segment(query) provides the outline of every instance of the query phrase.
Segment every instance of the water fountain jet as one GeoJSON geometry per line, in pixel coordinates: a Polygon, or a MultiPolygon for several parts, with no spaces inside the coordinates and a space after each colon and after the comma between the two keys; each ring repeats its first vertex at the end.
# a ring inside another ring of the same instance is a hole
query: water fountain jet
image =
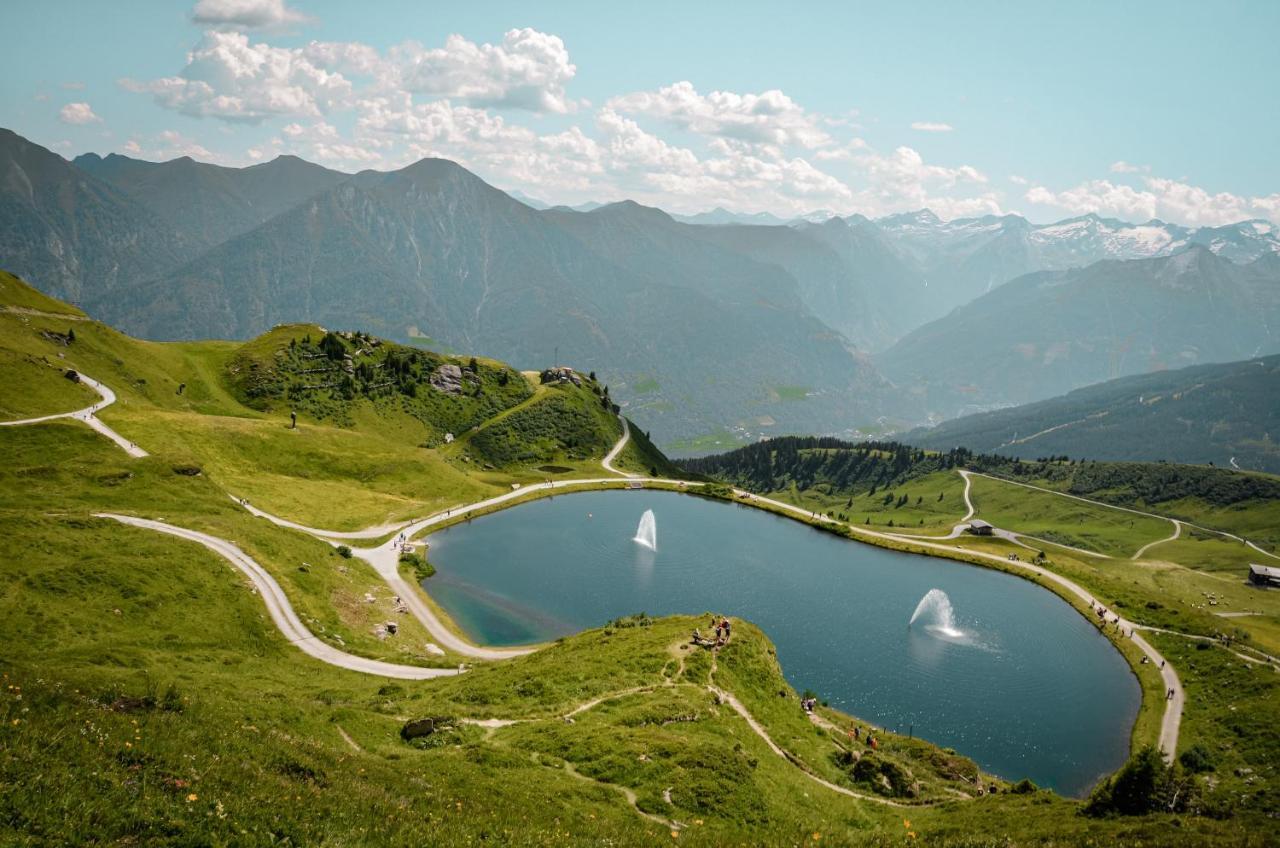
{"type": "Polygon", "coordinates": [[[949,598],[945,592],[935,588],[928,591],[922,598],[915,609],[908,623],[908,628],[912,628],[919,620],[922,628],[949,638],[959,638],[966,634],[955,625],[954,611],[949,598]]]}
{"type": "Polygon", "coordinates": [[[636,535],[632,541],[650,550],[656,551],[656,527],[655,516],[651,509],[644,512],[639,523],[636,535]]]}

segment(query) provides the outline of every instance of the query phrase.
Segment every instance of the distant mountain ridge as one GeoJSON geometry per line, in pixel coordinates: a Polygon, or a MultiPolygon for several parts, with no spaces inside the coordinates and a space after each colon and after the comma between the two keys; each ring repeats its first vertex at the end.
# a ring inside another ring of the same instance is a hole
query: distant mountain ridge
{"type": "Polygon", "coordinates": [[[324,190],[349,179],[349,175],[309,163],[295,156],[281,156],[267,162],[240,169],[196,162],[187,156],[158,164],[114,154],[103,157],[90,153],[76,157],[72,164],[123,191],[196,243],[208,248],[251,229],[324,190]]]}
{"type": "Polygon", "coordinates": [[[303,320],[335,327],[360,326],[396,339],[428,338],[448,348],[475,350],[528,367],[546,366],[558,350],[562,359],[601,373],[620,399],[642,404],[645,425],[663,438],[696,434],[744,420],[761,427],[814,428],[829,420],[868,420],[884,412],[883,379],[843,338],[809,313],[786,272],[692,236],[699,228],[677,223],[663,212],[628,202],[581,213],[561,208],[537,212],[447,160],[423,160],[397,172],[364,172],[102,305],[102,317],[149,338],[249,337],[279,323],[303,320]],[[783,402],[775,389],[798,385],[815,394],[810,402],[783,402]],[[656,385],[640,396],[626,388],[645,379],[656,385]]]}
{"type": "MultiPolygon", "coordinates": [[[[80,156],[73,163],[6,130],[0,134],[0,265],[116,324],[153,338],[250,337],[282,322],[316,321],[337,327],[360,325],[390,337],[489,353],[530,366],[542,366],[558,351],[601,373],[662,441],[733,429],[740,440],[782,432],[880,432],[903,424],[1049,396],[1094,379],[1187,362],[1242,358],[1266,350],[1266,340],[1252,330],[1217,334],[1253,340],[1256,350],[1210,340],[1199,351],[1153,342],[1141,356],[1128,351],[1109,367],[1075,367],[1089,357],[1078,351],[1065,378],[1062,363],[1039,338],[1022,342],[1023,369],[993,360],[991,373],[1009,377],[999,390],[975,392],[952,371],[979,350],[960,344],[924,383],[919,379],[939,352],[922,325],[940,319],[983,293],[1018,299],[1008,281],[1030,271],[1071,269],[1097,260],[1200,251],[1254,267],[1261,257],[1278,257],[1275,227],[1261,221],[1191,231],[1155,222],[1137,226],[1090,216],[1038,227],[1015,215],[944,222],[927,210],[879,219],[817,212],[785,223],[769,215],[744,216],[722,210],[682,218],[631,202],[550,207],[534,198],[501,192],[454,163],[427,159],[397,171],[342,174],[287,155],[249,168],[229,168],[180,159],[156,164],[113,154],[80,156]]],[[[1068,339],[1080,328],[1090,344],[1120,350],[1097,329],[1109,289],[1136,274],[1122,260],[1096,270],[1092,306],[1048,334],[1068,339]]],[[[1224,301],[1251,312],[1244,323],[1270,314],[1265,300],[1249,296],[1224,301]]],[[[1053,300],[1040,300],[1036,309],[1057,310],[1053,300]]],[[[1202,298],[1205,316],[1218,307],[1202,298]]]]}
{"type": "Polygon", "coordinates": [[[916,330],[876,357],[877,364],[901,389],[920,398],[936,419],[1032,402],[1116,377],[1201,363],[1234,361],[1280,352],[1280,254],[1267,254],[1246,265],[1235,264],[1200,245],[1180,253],[1144,260],[1099,262],[1087,267],[1027,274],[916,330]]]}
{"type": "Polygon", "coordinates": [[[933,428],[913,430],[901,436],[904,442],[942,451],[961,446],[979,453],[992,453],[1028,459],[1055,455],[1104,460],[1165,460],[1178,463],[1209,464],[1280,474],[1280,354],[1241,362],[1204,365],[1116,379],[1028,405],[950,420],[933,428]]]}

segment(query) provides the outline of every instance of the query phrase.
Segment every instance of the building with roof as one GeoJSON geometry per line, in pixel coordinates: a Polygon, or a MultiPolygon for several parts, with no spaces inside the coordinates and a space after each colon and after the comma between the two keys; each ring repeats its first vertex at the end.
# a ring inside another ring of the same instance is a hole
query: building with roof
{"type": "Polygon", "coordinates": [[[1264,588],[1280,588],[1280,568],[1251,563],[1249,567],[1248,581],[1252,585],[1264,588]]]}
{"type": "Polygon", "coordinates": [[[987,522],[980,519],[974,519],[969,522],[968,531],[974,535],[987,536],[993,535],[993,526],[987,522]]]}

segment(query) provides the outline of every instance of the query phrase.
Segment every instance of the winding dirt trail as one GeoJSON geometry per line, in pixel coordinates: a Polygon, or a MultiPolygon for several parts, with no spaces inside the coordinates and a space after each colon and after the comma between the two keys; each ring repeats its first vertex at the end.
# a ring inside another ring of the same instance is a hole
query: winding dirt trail
{"type": "Polygon", "coordinates": [[[617,469],[612,463],[626,446],[630,439],[630,431],[627,419],[619,414],[623,432],[620,438],[603,459],[601,463],[605,470],[624,477],[633,478],[639,475],[617,469]]]}
{"type": "Polygon", "coordinates": [[[166,534],[198,543],[220,555],[250,579],[264,602],[273,621],[288,641],[310,656],[337,667],[369,674],[393,678],[419,680],[457,675],[460,670],[404,666],[357,656],[340,651],[319,639],[302,623],[279,584],[263,567],[232,543],[211,535],[157,521],[110,513],[95,513],[94,517],[114,520],[124,524],[166,534]]]}
{"type": "Polygon", "coordinates": [[[1141,559],[1146,552],[1152,547],[1176,540],[1181,536],[1182,528],[1182,521],[1172,519],[1175,528],[1173,534],[1169,537],[1151,542],[1145,545],[1132,555],[1131,559],[1136,560],[1141,559]]]}
{"type": "Polygon", "coordinates": [[[93,389],[102,398],[100,402],[81,409],[68,412],[17,420],[0,422],[0,426],[19,426],[37,424],[60,419],[72,419],[81,421],[109,439],[130,456],[136,458],[147,457],[148,453],[120,435],[96,417],[96,412],[116,402],[117,398],[114,392],[107,386],[77,371],[79,381],[93,389]]]}

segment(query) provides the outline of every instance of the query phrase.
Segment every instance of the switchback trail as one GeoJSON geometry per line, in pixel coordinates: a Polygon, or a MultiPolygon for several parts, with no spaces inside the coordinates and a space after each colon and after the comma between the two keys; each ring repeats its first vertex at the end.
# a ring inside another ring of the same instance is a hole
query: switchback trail
{"type": "Polygon", "coordinates": [[[93,389],[102,398],[101,402],[81,409],[68,412],[11,421],[0,422],[0,426],[17,426],[35,424],[66,418],[82,421],[92,428],[108,438],[133,458],[147,457],[147,453],[106,425],[95,414],[98,410],[114,403],[117,399],[115,393],[105,385],[77,371],[79,381],[93,389]]]}
{"type": "Polygon", "coordinates": [[[630,433],[628,421],[624,416],[619,415],[618,417],[622,425],[622,435],[603,459],[601,463],[606,471],[626,477],[635,477],[639,475],[619,470],[613,466],[613,462],[625,447],[630,439],[630,433]]]}
{"type": "Polygon", "coordinates": [[[312,657],[341,668],[386,677],[417,680],[451,676],[461,673],[456,669],[427,668],[399,665],[357,656],[340,651],[321,641],[300,620],[279,584],[263,567],[232,543],[214,536],[157,521],[110,513],[94,513],[95,517],[114,520],[129,525],[167,534],[199,543],[223,557],[251,580],[266,605],[273,621],[287,640],[312,657]]]}

